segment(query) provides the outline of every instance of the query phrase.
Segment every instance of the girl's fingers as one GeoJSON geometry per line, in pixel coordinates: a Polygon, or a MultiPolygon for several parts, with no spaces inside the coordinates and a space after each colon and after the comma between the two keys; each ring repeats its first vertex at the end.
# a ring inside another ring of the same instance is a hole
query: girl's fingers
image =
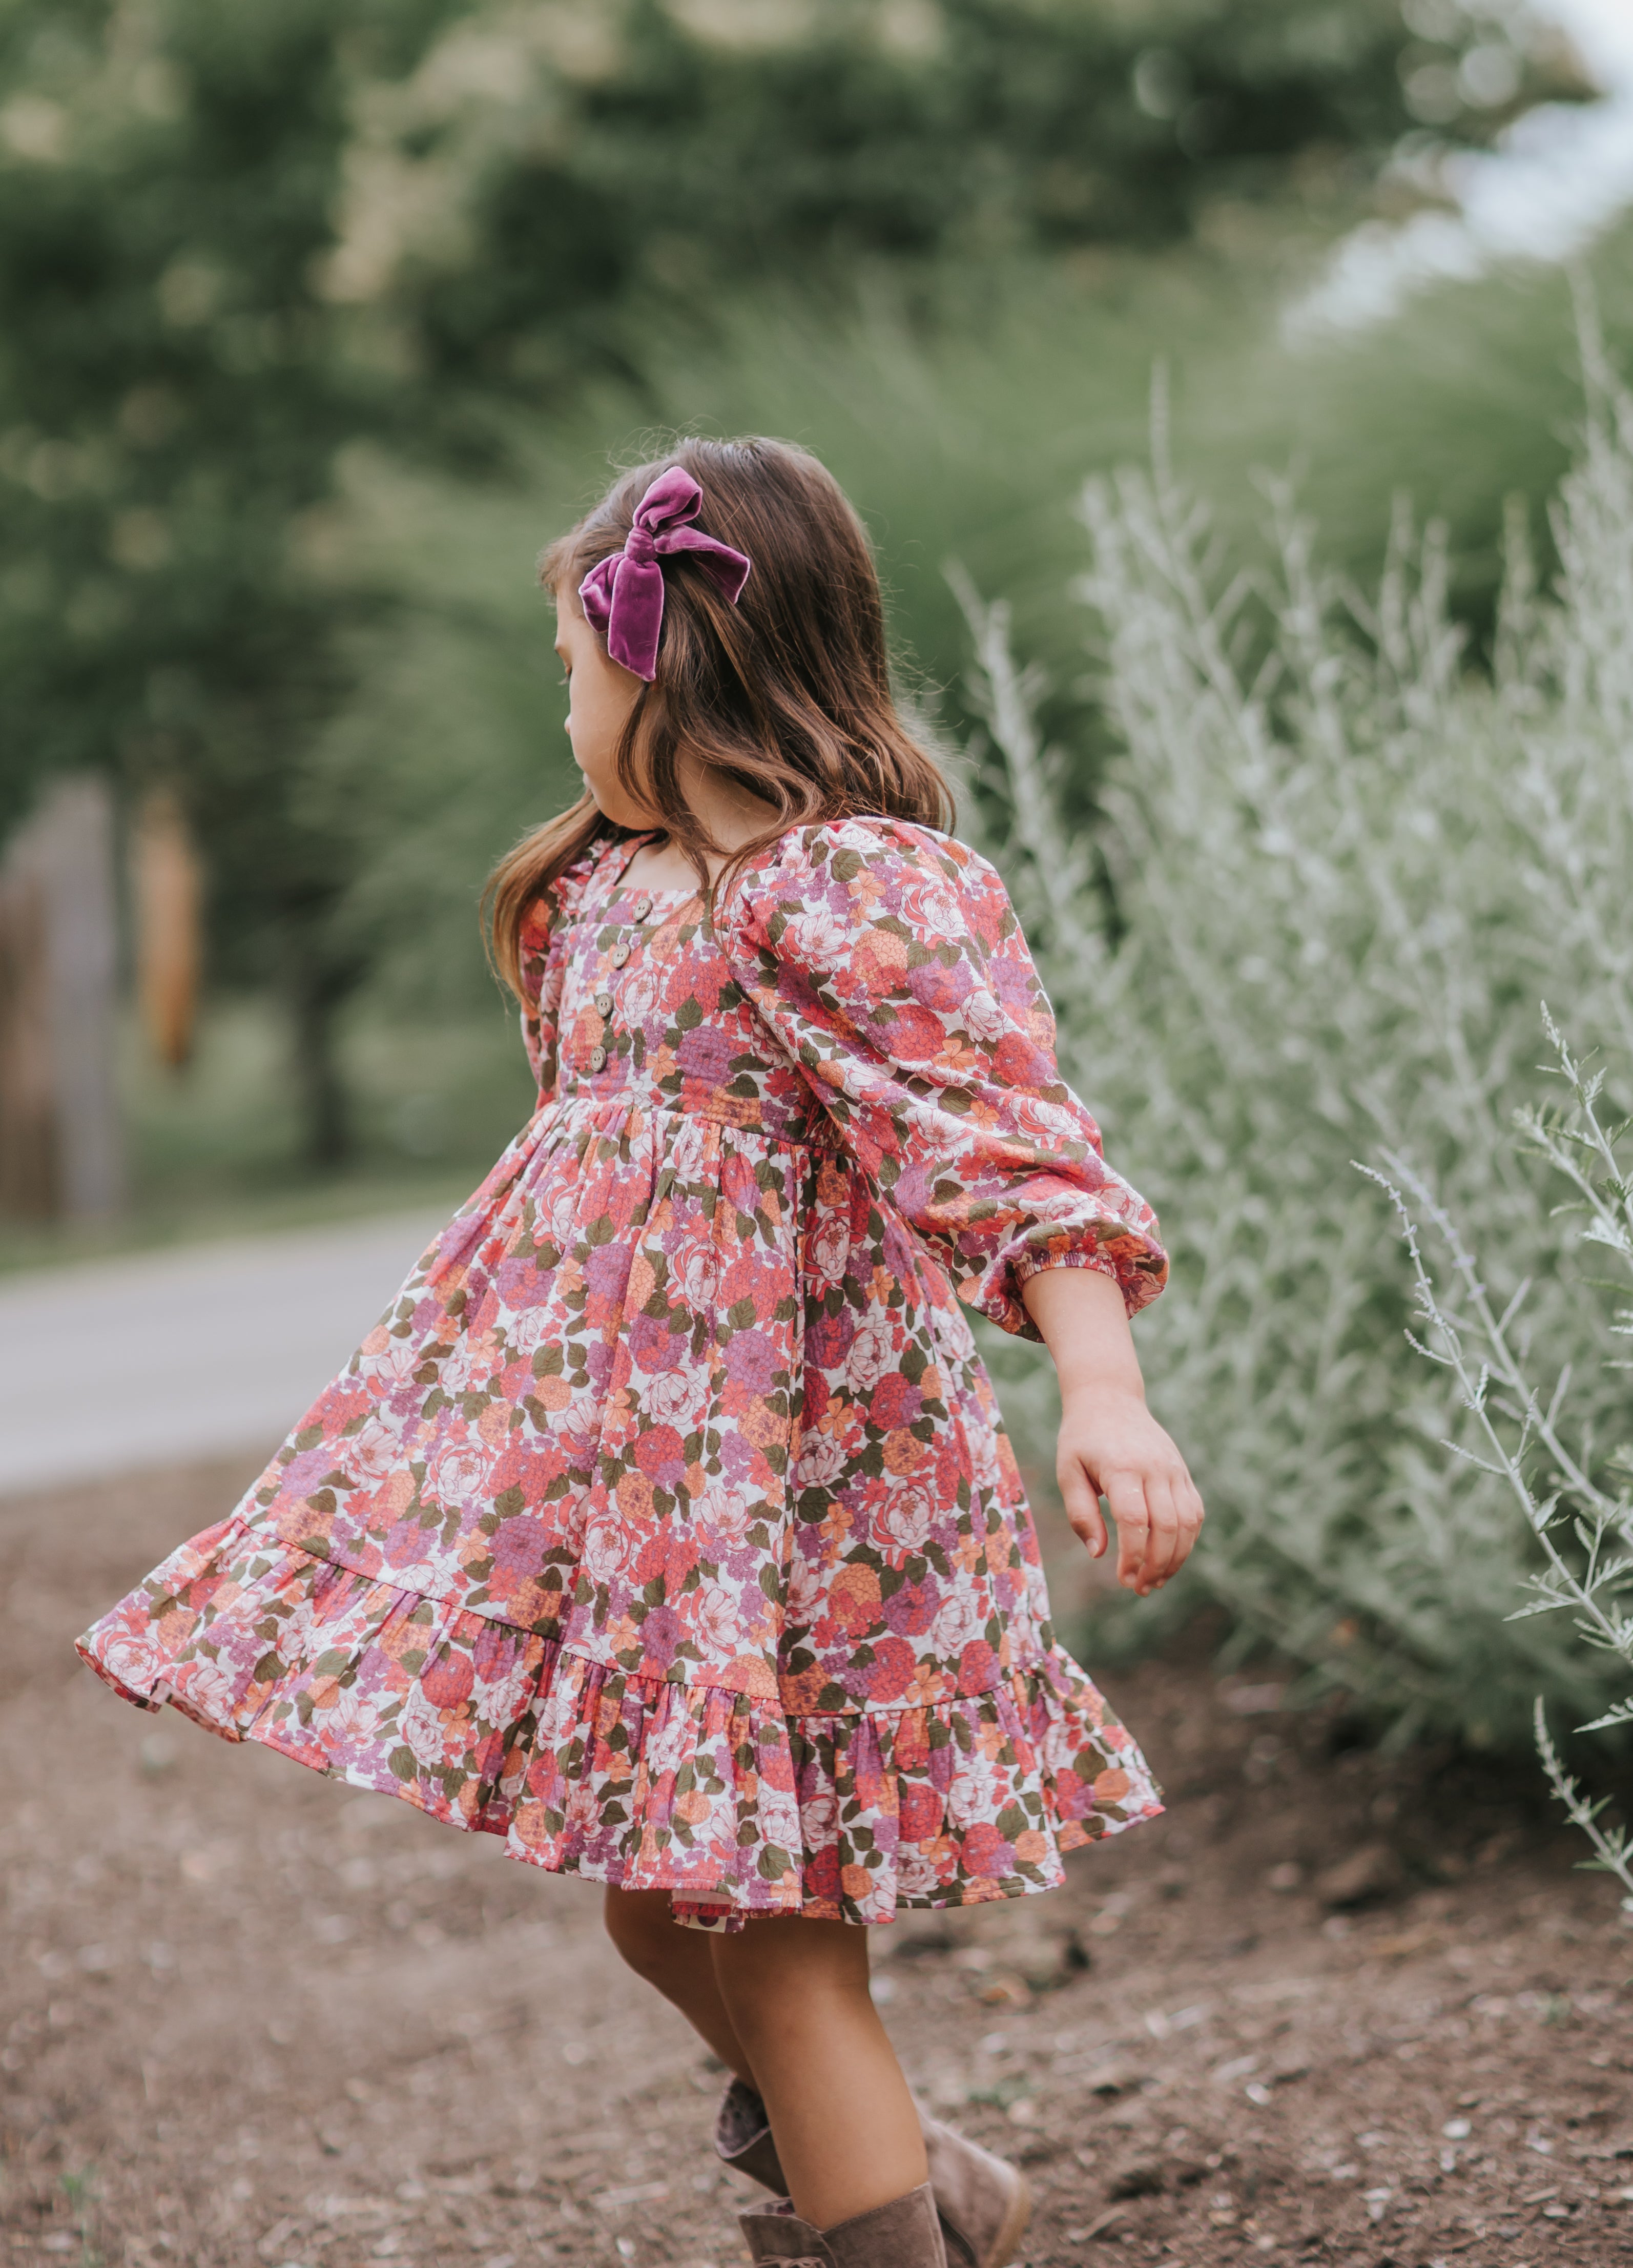
{"type": "Polygon", "coordinates": [[[1159,1580],[1166,1582],[1181,1571],[1193,1550],[1203,1521],[1203,1509],[1201,1498],[1188,1472],[1182,1469],[1166,1484],[1173,1512],[1172,1546],[1159,1580]]]}
{"type": "Polygon", "coordinates": [[[1206,1517],[1205,1506],[1198,1491],[1188,1472],[1187,1484],[1193,1510],[1194,1526],[1193,1535],[1199,1531],[1206,1517]]]}
{"type": "Polygon", "coordinates": [[[1125,1587],[1139,1588],[1144,1580],[1144,1572],[1148,1554],[1151,1524],[1144,1486],[1137,1474],[1117,1474],[1107,1476],[1103,1490],[1117,1527],[1119,1540],[1117,1581],[1125,1587]]]}
{"type": "Polygon", "coordinates": [[[1190,1520],[1184,1488],[1177,1475],[1168,1483],[1167,1492],[1172,1524],[1168,1552],[1162,1580],[1166,1581],[1179,1572],[1188,1555],[1195,1535],[1195,1528],[1190,1520]]]}
{"type": "Polygon", "coordinates": [[[1180,1491],[1181,1515],[1184,1524],[1184,1548],[1182,1557],[1188,1557],[1195,1543],[1204,1519],[1204,1508],[1199,1491],[1187,1471],[1180,1491]]]}
{"type": "Polygon", "coordinates": [[[1070,1524],[1092,1556],[1098,1558],[1105,1553],[1108,1539],[1097,1491],[1077,1457],[1065,1458],[1057,1469],[1057,1479],[1070,1524]]]}
{"type": "Polygon", "coordinates": [[[1143,1592],[1159,1587],[1173,1570],[1179,1530],[1178,1514],[1169,1484],[1163,1475],[1147,1476],[1144,1491],[1151,1523],[1149,1538],[1141,1581],[1143,1592]]]}

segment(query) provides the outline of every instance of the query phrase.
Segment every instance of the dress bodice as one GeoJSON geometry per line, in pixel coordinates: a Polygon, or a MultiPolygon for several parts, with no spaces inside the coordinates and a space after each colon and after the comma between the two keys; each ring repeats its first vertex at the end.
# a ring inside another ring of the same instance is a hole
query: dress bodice
{"type": "Polygon", "coordinates": [[[654,892],[625,883],[622,873],[637,846],[626,843],[603,859],[540,977],[554,992],[555,1057],[553,1065],[540,1056],[538,1018],[528,1019],[528,1035],[541,1097],[565,1108],[587,1100],[600,1106],[614,1101],[765,1132],[775,1139],[804,1144],[818,1138],[828,1125],[808,1081],[769,1030],[737,980],[699,893],[680,889],[654,892]]]}

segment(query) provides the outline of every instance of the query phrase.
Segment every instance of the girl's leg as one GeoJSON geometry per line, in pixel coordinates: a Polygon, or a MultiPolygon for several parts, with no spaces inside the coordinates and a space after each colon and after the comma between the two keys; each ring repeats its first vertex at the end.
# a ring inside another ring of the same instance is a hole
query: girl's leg
{"type": "Polygon", "coordinates": [[[819,2228],[827,2228],[898,2198],[928,2181],[928,2165],[918,2112],[869,1992],[867,1929],[852,1924],[788,1917],[750,1920],[741,1933],[706,1936],[723,2010],[753,2069],[733,2064],[757,2088],[767,2106],[780,2159],[797,2213],[819,2228]]]}
{"type": "Polygon", "coordinates": [[[607,1932],[624,1962],[675,2007],[729,2068],[751,2086],[757,2084],[745,2050],[725,2007],[715,1976],[711,1934],[678,1926],[673,1918],[668,1891],[629,1891],[609,1889],[605,1896],[604,1917],[607,1932]]]}

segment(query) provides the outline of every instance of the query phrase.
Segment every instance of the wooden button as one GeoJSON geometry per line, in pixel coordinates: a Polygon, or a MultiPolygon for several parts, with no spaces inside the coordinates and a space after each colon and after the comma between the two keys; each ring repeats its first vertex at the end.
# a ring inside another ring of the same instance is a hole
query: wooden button
{"type": "Polygon", "coordinates": [[[635,919],[644,923],[652,912],[653,902],[650,896],[644,895],[637,902],[635,910],[635,919]]]}
{"type": "Polygon", "coordinates": [[[610,991],[603,990],[595,996],[594,1005],[599,1013],[604,1018],[610,1017],[614,1007],[614,997],[610,991]]]}
{"type": "Polygon", "coordinates": [[[607,1060],[607,1051],[604,1047],[599,1046],[592,1050],[590,1058],[590,1067],[592,1072],[600,1072],[605,1066],[607,1060]]]}
{"type": "Polygon", "coordinates": [[[627,961],[630,955],[631,948],[628,941],[621,941],[613,950],[609,957],[614,967],[622,968],[627,961]]]}

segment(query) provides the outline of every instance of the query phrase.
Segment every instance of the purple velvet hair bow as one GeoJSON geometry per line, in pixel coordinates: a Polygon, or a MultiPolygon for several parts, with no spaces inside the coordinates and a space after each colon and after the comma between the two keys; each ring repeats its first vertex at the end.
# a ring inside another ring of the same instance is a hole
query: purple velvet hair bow
{"type": "Polygon", "coordinates": [[[690,553],[712,578],[729,603],[736,605],[752,568],[748,557],[688,524],[696,517],[703,499],[698,483],[680,467],[671,467],[649,487],[642,499],[622,549],[597,563],[578,585],[578,596],[587,621],[606,637],[609,658],[649,683],[654,680],[665,601],[662,556],[690,553]]]}

